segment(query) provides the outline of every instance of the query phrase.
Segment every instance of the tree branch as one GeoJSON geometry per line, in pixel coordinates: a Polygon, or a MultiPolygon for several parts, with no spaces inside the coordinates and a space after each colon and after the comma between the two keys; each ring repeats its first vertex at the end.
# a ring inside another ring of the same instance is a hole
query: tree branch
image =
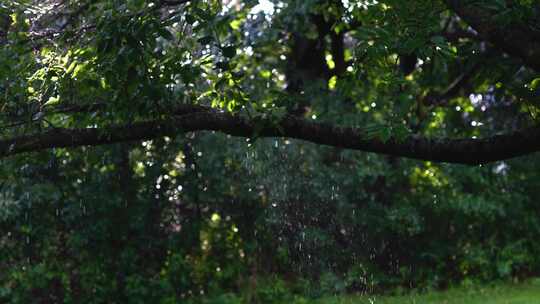
{"type": "Polygon", "coordinates": [[[476,73],[483,63],[482,62],[478,62],[466,71],[461,74],[443,91],[439,93],[432,93],[427,95],[422,101],[424,105],[431,106],[443,106],[447,104],[449,100],[459,95],[460,91],[467,85],[470,80],[476,73]]]}
{"type": "Polygon", "coordinates": [[[526,65],[540,72],[540,33],[520,22],[514,22],[510,24],[502,26],[496,15],[484,7],[479,6],[477,1],[463,0],[446,0],[447,6],[479,33],[482,37],[510,55],[517,57],[522,59],[526,65]]]}
{"type": "Polygon", "coordinates": [[[499,135],[482,139],[434,139],[409,137],[401,141],[394,138],[384,142],[376,138],[368,138],[362,129],[338,126],[315,122],[288,115],[279,122],[275,123],[268,119],[249,120],[239,116],[195,106],[186,106],[186,108],[178,110],[179,114],[168,120],[159,120],[99,128],[73,129],[53,129],[43,133],[0,140],[0,157],[58,147],[92,146],[138,140],[147,140],[161,136],[174,135],[182,132],[211,130],[242,137],[286,137],[304,140],[318,144],[430,161],[477,165],[529,154],[540,150],[540,126],[504,135],[499,135]]]}

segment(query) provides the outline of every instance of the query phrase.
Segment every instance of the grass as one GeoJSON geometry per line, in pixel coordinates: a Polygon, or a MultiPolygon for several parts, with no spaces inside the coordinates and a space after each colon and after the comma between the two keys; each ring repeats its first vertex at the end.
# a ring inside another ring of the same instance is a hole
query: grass
{"type": "Polygon", "coordinates": [[[325,298],[315,303],[320,304],[418,304],[540,304],[540,279],[535,279],[526,283],[498,285],[489,287],[463,288],[457,288],[439,292],[432,292],[424,294],[414,294],[402,296],[345,296],[325,298]]]}

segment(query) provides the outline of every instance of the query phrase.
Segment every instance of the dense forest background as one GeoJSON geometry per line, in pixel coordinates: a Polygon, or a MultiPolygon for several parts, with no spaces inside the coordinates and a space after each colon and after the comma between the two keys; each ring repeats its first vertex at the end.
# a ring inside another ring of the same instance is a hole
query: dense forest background
{"type": "Polygon", "coordinates": [[[540,275],[540,171],[538,118],[539,101],[540,8],[535,1],[322,1],[144,1],[140,0],[58,1],[0,1],[0,246],[0,303],[235,303],[281,303],[294,300],[297,294],[308,300],[334,294],[443,289],[452,286],[521,279],[540,275]]]}

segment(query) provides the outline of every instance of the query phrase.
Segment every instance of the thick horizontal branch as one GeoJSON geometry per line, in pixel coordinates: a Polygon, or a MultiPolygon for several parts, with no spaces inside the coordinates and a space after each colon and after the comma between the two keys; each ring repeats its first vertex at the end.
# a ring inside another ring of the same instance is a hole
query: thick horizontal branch
{"type": "Polygon", "coordinates": [[[179,111],[177,115],[168,120],[141,122],[128,125],[99,128],[71,129],[53,129],[43,133],[4,140],[0,140],[0,157],[21,153],[61,147],[91,146],[138,140],[145,140],[192,131],[214,130],[235,136],[248,137],[286,137],[304,140],[318,144],[430,161],[466,164],[473,165],[497,161],[532,153],[540,150],[540,126],[505,135],[498,135],[483,139],[433,139],[409,137],[403,140],[391,139],[384,142],[375,138],[368,138],[362,130],[357,128],[341,127],[288,116],[276,123],[266,119],[250,120],[237,115],[209,110],[201,107],[191,106],[179,111]]]}
{"type": "Polygon", "coordinates": [[[460,17],[479,33],[482,37],[510,55],[521,58],[526,65],[540,72],[540,32],[535,30],[518,20],[509,24],[501,25],[501,20],[493,13],[488,9],[479,5],[479,1],[463,0],[445,0],[449,7],[460,17]]]}

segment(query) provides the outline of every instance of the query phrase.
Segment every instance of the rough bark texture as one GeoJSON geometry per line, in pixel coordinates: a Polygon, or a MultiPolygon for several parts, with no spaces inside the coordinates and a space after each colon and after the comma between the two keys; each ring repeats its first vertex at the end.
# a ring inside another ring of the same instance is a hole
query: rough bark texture
{"type": "Polygon", "coordinates": [[[5,156],[57,147],[65,147],[90,146],[137,140],[144,140],[191,131],[218,131],[235,136],[248,137],[286,137],[304,140],[318,144],[403,157],[440,162],[457,163],[474,165],[506,159],[532,153],[540,150],[540,126],[504,135],[499,135],[482,139],[434,139],[410,137],[403,140],[392,138],[384,142],[376,138],[368,138],[362,129],[336,126],[328,124],[315,122],[288,115],[277,123],[267,119],[249,120],[239,116],[195,106],[189,106],[176,112],[180,114],[168,120],[160,120],[134,123],[130,125],[112,126],[100,128],[72,129],[55,129],[42,133],[0,141],[0,156],[5,156]]]}

